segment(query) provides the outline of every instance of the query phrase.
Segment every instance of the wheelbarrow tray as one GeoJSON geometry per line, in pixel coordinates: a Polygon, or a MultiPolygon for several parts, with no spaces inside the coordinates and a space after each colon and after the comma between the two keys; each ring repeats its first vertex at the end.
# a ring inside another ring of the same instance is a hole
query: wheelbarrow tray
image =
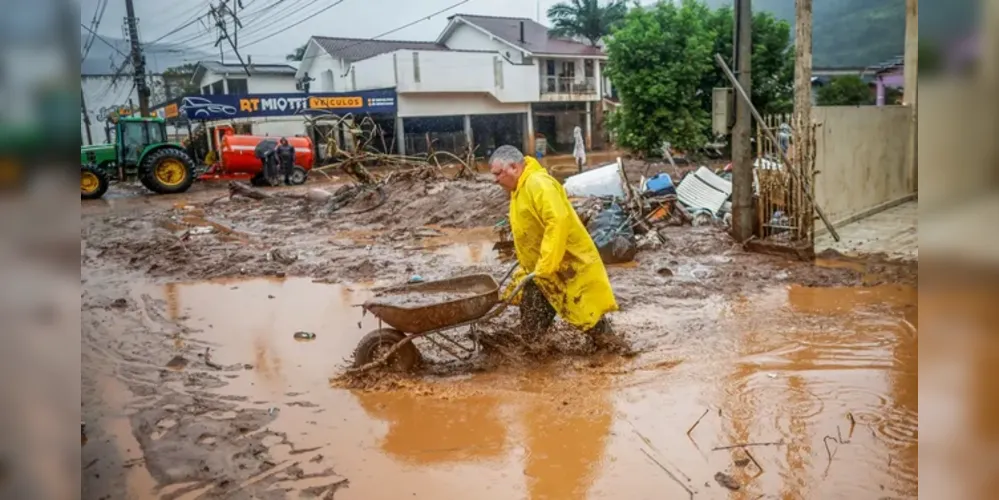
{"type": "Polygon", "coordinates": [[[362,307],[394,329],[410,334],[419,334],[458,325],[478,319],[487,314],[500,300],[499,285],[493,277],[487,274],[477,274],[443,280],[409,284],[384,290],[375,297],[365,302],[362,307]],[[426,294],[426,299],[414,304],[407,304],[398,300],[399,296],[414,296],[418,294],[426,294]],[[433,302],[433,295],[441,295],[441,302],[433,302]]]}

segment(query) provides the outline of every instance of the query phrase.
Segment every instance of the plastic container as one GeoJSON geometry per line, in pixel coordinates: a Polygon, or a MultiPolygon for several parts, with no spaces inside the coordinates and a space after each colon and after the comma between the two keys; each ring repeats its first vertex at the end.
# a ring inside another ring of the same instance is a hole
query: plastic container
{"type": "Polygon", "coordinates": [[[614,163],[590,170],[567,178],[564,183],[564,187],[568,196],[573,197],[588,197],[592,196],[605,197],[625,198],[625,191],[623,178],[621,174],[621,165],[619,161],[614,163]]]}

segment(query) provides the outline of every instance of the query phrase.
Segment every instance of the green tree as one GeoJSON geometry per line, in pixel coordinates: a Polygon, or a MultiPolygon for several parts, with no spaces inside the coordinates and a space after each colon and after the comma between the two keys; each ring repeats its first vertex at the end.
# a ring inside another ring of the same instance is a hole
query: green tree
{"type": "Polygon", "coordinates": [[[621,98],[622,106],[609,117],[609,127],[614,131],[621,146],[648,153],[657,152],[665,140],[678,149],[693,150],[704,146],[710,125],[710,115],[698,93],[707,74],[712,72],[714,65],[712,57],[716,36],[710,25],[712,13],[703,3],[695,0],[684,0],[680,3],[660,2],[648,8],[636,7],[630,11],[607,45],[609,58],[607,70],[621,98]]]}
{"type": "Polygon", "coordinates": [[[186,95],[199,94],[200,90],[192,80],[196,64],[190,63],[181,65],[168,68],[164,70],[162,75],[163,79],[162,85],[154,85],[153,92],[155,95],[152,97],[158,98],[158,102],[163,102],[177,98],[186,95]]]}
{"type": "Polygon", "coordinates": [[[306,43],[296,48],[293,52],[286,55],[286,60],[294,62],[303,60],[308,45],[308,41],[306,43]]]}
{"type": "Polygon", "coordinates": [[[821,106],[840,106],[867,105],[875,103],[869,85],[856,75],[845,75],[832,78],[830,82],[824,86],[820,87],[817,94],[817,104],[821,106]]]}
{"type": "Polygon", "coordinates": [[[598,0],[571,0],[567,2],[559,2],[548,9],[547,15],[552,25],[550,32],[553,36],[568,37],[581,37],[587,39],[591,45],[596,46],[602,37],[608,35],[615,26],[623,20],[628,10],[624,0],[612,0],[605,6],[601,6],[598,0]]]}
{"type": "MultiPolygon", "coordinates": [[[[751,97],[753,103],[762,114],[790,112],[792,107],[793,95],[794,52],[791,40],[791,26],[785,21],[779,19],[767,12],[758,12],[753,15],[752,24],[752,82],[751,97]]],[[[720,54],[732,68],[733,43],[734,15],[732,8],[726,6],[716,10],[711,14],[710,23],[715,33],[714,52],[720,54]]],[[[710,111],[712,89],[716,87],[731,87],[731,84],[717,65],[713,65],[715,70],[705,75],[701,88],[703,105],[710,111]]]]}

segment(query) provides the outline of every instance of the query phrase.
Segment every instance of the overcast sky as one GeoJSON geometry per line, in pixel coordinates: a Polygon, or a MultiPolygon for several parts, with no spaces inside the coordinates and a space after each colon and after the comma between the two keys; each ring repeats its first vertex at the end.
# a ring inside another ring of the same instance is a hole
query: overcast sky
{"type": "MultiPolygon", "coordinates": [[[[242,21],[244,26],[239,35],[240,53],[253,55],[254,62],[277,61],[315,35],[364,38],[372,37],[426,17],[462,0],[243,0],[242,21]],[[276,32],[275,36],[251,45],[254,41],[276,32]],[[328,7],[323,13],[315,14],[328,7]]],[[[385,37],[385,39],[432,40],[446,25],[448,16],[457,13],[535,18],[540,5],[541,22],[547,24],[544,13],[556,0],[468,0],[461,5],[385,37]]],[[[145,43],[156,40],[208,11],[210,2],[206,0],[134,0],[136,15],[139,19],[141,40],[145,43]]],[[[199,22],[195,23],[165,37],[159,42],[176,44],[217,55],[219,50],[213,47],[215,29],[210,31],[199,22]]],[[[106,37],[123,38],[124,0],[106,0],[106,7],[97,32],[106,37]]],[[[89,26],[95,12],[104,0],[81,0],[81,22],[89,26]]]]}

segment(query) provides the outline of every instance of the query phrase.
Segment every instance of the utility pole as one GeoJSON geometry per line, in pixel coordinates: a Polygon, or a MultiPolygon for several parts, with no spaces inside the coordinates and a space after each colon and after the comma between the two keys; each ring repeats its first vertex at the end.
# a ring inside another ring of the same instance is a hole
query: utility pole
{"type": "MultiPolygon", "coordinates": [[[[811,170],[813,155],[811,106],[812,92],[811,88],[812,68],[812,33],[813,19],[812,0],[795,0],[796,7],[794,92],[792,126],[792,152],[788,168],[797,170],[807,181],[801,184],[800,189],[811,189],[811,170]]],[[[822,214],[819,206],[805,213],[798,214],[799,220],[795,224],[800,227],[806,224],[811,225],[811,221],[804,218],[812,219],[814,210],[822,214]]]]}
{"type": "Polygon", "coordinates": [[[87,141],[88,145],[93,145],[93,142],[91,128],[91,120],[90,120],[86,105],[84,92],[81,85],[81,109],[83,121],[85,126],[86,132],[87,141]]]}
{"type": "Polygon", "coordinates": [[[133,71],[133,76],[138,95],[140,112],[142,116],[149,116],[149,102],[150,90],[147,85],[145,77],[145,59],[140,45],[136,19],[134,11],[133,0],[125,0],[126,6],[126,20],[131,49],[131,55],[133,71]]]}
{"type": "Polygon", "coordinates": [[[228,32],[225,16],[230,14],[234,21],[234,34],[238,32],[238,29],[242,27],[241,23],[233,10],[228,7],[225,0],[221,0],[218,7],[214,6],[211,7],[211,14],[215,20],[216,24],[220,31],[219,37],[215,43],[220,49],[220,54],[222,50],[220,45],[223,40],[228,41],[248,78],[251,76],[248,68],[238,51],[237,46],[228,32]]]}
{"type": "MultiPolygon", "coordinates": [[[[754,213],[753,200],[753,163],[751,141],[752,116],[749,103],[742,99],[736,99],[735,122],[732,131],[733,187],[733,215],[732,234],[737,241],[744,242],[752,238],[754,213]]],[[[738,81],[747,95],[751,96],[752,13],[751,8],[751,0],[735,0],[734,64],[738,81]]]]}

